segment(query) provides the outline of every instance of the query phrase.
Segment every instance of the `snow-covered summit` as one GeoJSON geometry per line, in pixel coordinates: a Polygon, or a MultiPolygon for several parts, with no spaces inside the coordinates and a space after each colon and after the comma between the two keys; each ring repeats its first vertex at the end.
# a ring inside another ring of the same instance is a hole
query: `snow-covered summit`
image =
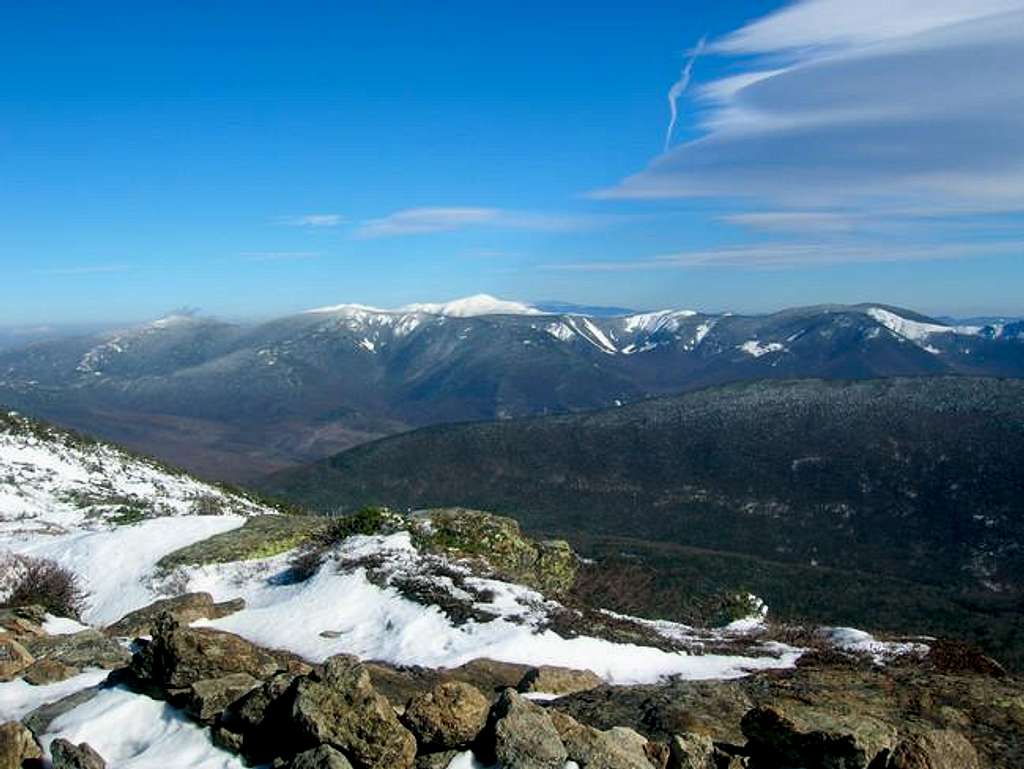
{"type": "Polygon", "coordinates": [[[274,512],[270,508],[241,494],[232,493],[116,447],[37,422],[14,412],[0,413],[0,536],[85,529],[171,516],[210,514],[254,515],[274,512]]]}
{"type": "Polygon", "coordinates": [[[540,315],[547,314],[530,305],[517,301],[505,300],[486,294],[474,295],[441,303],[415,303],[392,309],[386,309],[357,304],[343,304],[312,309],[308,313],[354,314],[365,313],[392,314],[419,313],[452,317],[473,317],[491,315],[540,315]]]}

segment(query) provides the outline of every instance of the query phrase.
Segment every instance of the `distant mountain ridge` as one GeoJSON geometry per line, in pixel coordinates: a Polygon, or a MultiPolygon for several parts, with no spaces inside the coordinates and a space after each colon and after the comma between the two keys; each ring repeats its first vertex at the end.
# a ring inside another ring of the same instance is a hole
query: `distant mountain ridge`
{"type": "Polygon", "coordinates": [[[1024,321],[985,325],[952,325],[886,304],[797,308],[763,316],[708,314],[683,308],[619,315],[550,312],[530,305],[481,295],[447,303],[411,305],[394,311],[351,304],[322,308],[253,325],[234,324],[197,316],[176,315],[125,330],[60,339],[0,352],[0,402],[129,445],[206,475],[240,479],[317,458],[375,438],[421,426],[452,421],[499,419],[599,408],[731,381],[817,377],[828,379],[953,374],[1024,377],[1024,321]]]}

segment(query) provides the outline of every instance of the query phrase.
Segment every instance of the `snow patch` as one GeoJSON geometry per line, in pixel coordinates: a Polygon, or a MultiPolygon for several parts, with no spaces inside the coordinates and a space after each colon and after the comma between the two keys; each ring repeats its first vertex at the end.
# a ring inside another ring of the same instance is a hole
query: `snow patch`
{"type": "Polygon", "coordinates": [[[765,344],[757,340],[751,340],[743,343],[736,348],[755,358],[771,353],[785,350],[785,347],[781,343],[773,342],[765,344]]]}

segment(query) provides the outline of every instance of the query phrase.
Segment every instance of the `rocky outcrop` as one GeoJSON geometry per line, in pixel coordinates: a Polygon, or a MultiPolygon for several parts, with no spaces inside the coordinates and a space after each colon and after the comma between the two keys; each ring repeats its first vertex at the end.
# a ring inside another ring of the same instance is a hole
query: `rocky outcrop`
{"type": "Polygon", "coordinates": [[[399,721],[388,700],[374,690],[368,672],[355,658],[342,656],[329,659],[324,665],[322,671],[298,678],[289,691],[291,729],[299,745],[329,745],[343,752],[356,769],[409,769],[414,763],[416,752],[416,739],[399,721]]]}
{"type": "Polygon", "coordinates": [[[418,535],[419,544],[429,551],[482,561],[499,576],[534,587],[548,594],[566,593],[574,584],[578,567],[578,558],[567,542],[560,540],[537,542],[525,536],[514,519],[481,511],[461,508],[447,508],[428,511],[429,527],[418,535]]]}
{"type": "Polygon", "coordinates": [[[526,673],[517,685],[518,691],[523,693],[536,692],[561,695],[576,693],[594,689],[604,684],[603,680],[595,673],[589,670],[578,670],[561,667],[544,665],[532,668],[526,673]]]}
{"type": "Polygon", "coordinates": [[[20,769],[26,762],[42,758],[42,752],[30,730],[16,721],[0,724],[0,769],[20,769]]]}
{"type": "Polygon", "coordinates": [[[86,743],[81,743],[77,746],[64,739],[58,738],[51,743],[50,748],[53,769],[106,769],[106,762],[93,748],[86,743]]]}
{"type": "Polygon", "coordinates": [[[500,696],[490,711],[487,724],[478,742],[478,751],[483,761],[488,765],[498,763],[505,769],[562,769],[568,758],[568,752],[550,715],[545,709],[526,699],[512,689],[506,689],[500,696]]]}
{"type": "Polygon", "coordinates": [[[108,636],[132,638],[152,634],[155,622],[162,614],[167,613],[183,625],[189,625],[199,619],[215,619],[230,615],[245,608],[245,600],[239,599],[217,603],[209,593],[197,592],[160,600],[128,614],[103,630],[108,636]]]}
{"type": "Polygon", "coordinates": [[[453,681],[440,684],[429,691],[409,701],[402,717],[403,724],[413,733],[422,752],[441,751],[466,748],[471,744],[486,724],[491,702],[477,689],[467,683],[453,681]]]}
{"type": "Polygon", "coordinates": [[[151,682],[163,688],[183,690],[199,682],[238,673],[246,674],[261,681],[285,669],[286,665],[279,657],[234,634],[210,628],[194,628],[183,625],[170,614],[165,613],[156,618],[153,637],[131,661],[132,672],[141,680],[151,682]]]}

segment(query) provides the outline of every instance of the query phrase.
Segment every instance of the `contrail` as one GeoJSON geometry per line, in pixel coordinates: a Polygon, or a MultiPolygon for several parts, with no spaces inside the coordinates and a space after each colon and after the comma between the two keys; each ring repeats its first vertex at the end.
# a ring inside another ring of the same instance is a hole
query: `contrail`
{"type": "Polygon", "coordinates": [[[681,72],[680,78],[671,86],[667,96],[670,108],[670,121],[666,133],[664,151],[668,150],[677,120],[677,100],[686,90],[690,81],[693,67],[696,60],[704,49],[706,42],[706,36],[700,39],[688,58],[681,72]]]}

